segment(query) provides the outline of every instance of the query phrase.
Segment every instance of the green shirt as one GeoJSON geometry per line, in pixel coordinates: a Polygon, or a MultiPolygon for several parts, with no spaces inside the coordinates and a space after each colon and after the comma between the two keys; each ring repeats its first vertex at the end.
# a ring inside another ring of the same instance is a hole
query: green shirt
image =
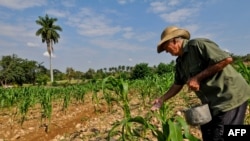
{"type": "MultiPolygon", "coordinates": [[[[231,65],[227,65],[223,70],[208,78],[200,82],[200,90],[195,93],[201,99],[202,103],[208,103],[211,109],[212,114],[215,115],[219,112],[224,112],[230,110],[239,106],[245,102],[250,98],[250,87],[240,73],[237,72],[231,65]]],[[[209,66],[217,63],[226,58],[231,57],[228,53],[220,49],[217,44],[216,44],[210,40],[206,39],[198,38],[200,39],[184,40],[183,47],[183,55],[176,58],[176,63],[175,84],[182,85],[186,84],[187,80],[191,77],[197,74],[205,69],[209,66]]]]}

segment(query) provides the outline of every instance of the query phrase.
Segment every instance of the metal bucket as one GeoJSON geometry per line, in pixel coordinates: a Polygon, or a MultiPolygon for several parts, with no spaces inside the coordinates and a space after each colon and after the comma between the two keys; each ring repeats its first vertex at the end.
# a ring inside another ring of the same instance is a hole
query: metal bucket
{"type": "Polygon", "coordinates": [[[204,105],[199,105],[191,108],[185,111],[184,112],[185,117],[186,121],[189,125],[197,126],[198,125],[202,125],[207,123],[212,120],[211,114],[209,109],[208,104],[202,104],[204,105]]]}

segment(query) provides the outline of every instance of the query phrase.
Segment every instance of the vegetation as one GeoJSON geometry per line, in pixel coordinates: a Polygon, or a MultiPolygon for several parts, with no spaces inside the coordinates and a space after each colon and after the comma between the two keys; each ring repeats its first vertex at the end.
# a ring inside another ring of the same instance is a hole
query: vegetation
{"type": "Polygon", "coordinates": [[[54,81],[53,76],[52,61],[51,59],[53,51],[53,43],[58,43],[58,38],[59,40],[60,36],[57,32],[58,31],[62,31],[62,28],[60,26],[56,25],[55,24],[56,20],[57,22],[57,18],[50,18],[46,13],[45,17],[43,17],[39,16],[39,19],[35,22],[42,27],[36,31],[36,36],[41,36],[43,44],[45,41],[47,45],[47,49],[49,56],[50,62],[50,66],[51,82],[53,82],[54,81]]]}
{"type": "MultiPolygon", "coordinates": [[[[5,85],[8,84],[16,84],[19,86],[12,88],[7,88],[0,87],[0,109],[9,109],[10,113],[10,119],[19,119],[21,127],[26,120],[30,109],[40,107],[40,124],[46,127],[46,132],[49,132],[50,122],[53,109],[53,103],[59,103],[61,106],[61,110],[67,113],[67,109],[70,104],[84,104],[85,93],[92,93],[92,103],[94,103],[96,112],[101,108],[99,101],[104,100],[108,106],[108,112],[112,113],[114,111],[113,107],[118,105],[123,111],[123,116],[121,120],[117,120],[109,131],[107,139],[118,138],[118,140],[149,140],[153,137],[160,141],[163,140],[180,140],[187,139],[191,141],[196,141],[200,139],[190,133],[190,128],[181,115],[176,115],[173,110],[176,105],[175,103],[168,102],[157,112],[148,111],[145,115],[135,115],[131,114],[131,100],[137,98],[140,102],[137,108],[142,109],[148,109],[151,105],[152,100],[160,95],[169,88],[174,78],[174,63],[166,64],[162,63],[155,67],[148,67],[147,63],[138,64],[131,70],[126,71],[121,67],[115,71],[97,71],[91,70],[85,73],[79,72],[71,68],[66,68],[66,74],[56,71],[57,80],[67,80],[65,81],[56,81],[50,85],[47,84],[49,74],[46,68],[36,62],[19,58],[15,55],[11,56],[3,56],[0,62],[1,68],[1,83],[5,85]],[[21,86],[21,84],[33,84],[33,86],[21,86]],[[77,79],[77,81],[72,80],[77,79]]],[[[239,60],[232,65],[244,76],[248,83],[250,82],[250,68],[239,60]]],[[[185,102],[181,103],[184,107],[195,103],[190,95],[186,96],[186,92],[182,92],[179,97],[185,102]]],[[[250,124],[250,117],[248,114],[245,122],[250,124]]]]}
{"type": "MultiPolygon", "coordinates": [[[[73,83],[78,83],[93,80],[103,79],[109,76],[119,77],[125,79],[133,80],[142,79],[146,79],[153,76],[157,74],[159,76],[163,75],[167,73],[173,72],[174,61],[170,62],[169,64],[161,63],[157,66],[150,67],[147,63],[141,63],[134,66],[120,66],[116,67],[106,68],[95,70],[90,68],[88,71],[84,72],[78,71],[71,67],[66,68],[65,73],[61,72],[60,70],[54,69],[53,71],[54,81],[51,83],[49,79],[51,75],[49,70],[43,66],[43,62],[37,62],[33,60],[29,60],[18,57],[15,53],[12,55],[3,56],[0,59],[0,82],[3,87],[8,87],[28,85],[48,85],[46,84],[55,85],[67,85],[73,83]]],[[[236,66],[237,70],[241,68],[240,72],[245,69],[245,70],[249,69],[249,55],[244,56],[233,56],[234,64],[238,64],[242,63],[242,65],[236,66]]],[[[244,76],[248,73],[243,73],[244,76]]]]}
{"type": "Polygon", "coordinates": [[[1,84],[2,86],[6,86],[10,83],[15,82],[15,84],[22,86],[25,82],[26,83],[34,84],[36,80],[36,71],[38,75],[39,73],[37,72],[38,68],[38,67],[35,61],[31,61],[23,59],[17,57],[17,55],[14,55],[10,56],[3,56],[1,61],[0,59],[0,78],[1,84]]]}

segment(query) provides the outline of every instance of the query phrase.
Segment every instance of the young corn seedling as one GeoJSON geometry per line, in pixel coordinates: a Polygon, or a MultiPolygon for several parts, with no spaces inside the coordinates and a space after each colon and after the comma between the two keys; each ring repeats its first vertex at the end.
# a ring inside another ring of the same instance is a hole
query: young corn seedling
{"type": "MultiPolygon", "coordinates": [[[[238,72],[240,72],[247,82],[249,85],[250,83],[250,67],[246,65],[241,61],[238,61],[236,64],[236,68],[238,72]]],[[[248,114],[247,114],[245,119],[245,123],[248,124],[250,124],[250,115],[248,114]]],[[[248,101],[248,105],[250,105],[250,98],[248,101]]],[[[250,108],[248,108],[248,113],[250,113],[250,108]]]]}
{"type": "MultiPolygon", "coordinates": [[[[131,115],[128,98],[128,82],[127,82],[122,79],[116,79],[112,77],[107,78],[112,80],[108,82],[110,82],[113,89],[111,90],[115,91],[115,94],[117,94],[118,98],[121,102],[122,103],[118,103],[122,108],[124,113],[124,117],[123,120],[116,122],[112,128],[109,132],[108,136],[108,140],[110,140],[112,136],[120,132],[115,129],[120,128],[121,128],[121,140],[134,140],[136,139],[134,135],[135,135],[135,131],[133,128],[132,124],[133,120],[137,120],[135,118],[131,117],[131,115]]],[[[109,88],[110,90],[110,87],[109,88]]]]}
{"type": "Polygon", "coordinates": [[[41,93],[42,95],[40,103],[41,105],[42,111],[41,120],[41,124],[44,118],[45,120],[45,124],[44,122],[45,127],[45,131],[47,132],[49,131],[49,127],[51,119],[52,111],[52,101],[51,94],[52,96],[51,90],[45,89],[47,90],[43,89],[43,93],[41,93]],[[48,118],[48,123],[46,123],[46,122],[48,118]]]}
{"type": "Polygon", "coordinates": [[[118,88],[119,90],[119,86],[118,82],[119,83],[113,76],[109,76],[109,77],[104,78],[102,82],[102,90],[104,97],[105,100],[108,106],[109,112],[112,112],[112,102],[120,103],[119,102],[119,95],[118,88]]]}
{"type": "Polygon", "coordinates": [[[192,135],[189,131],[189,127],[185,120],[181,117],[177,116],[178,117],[168,117],[169,109],[167,104],[165,102],[164,105],[160,108],[159,112],[155,112],[153,113],[157,118],[160,121],[161,127],[159,130],[157,127],[151,129],[151,132],[152,130],[154,136],[159,140],[157,141],[183,141],[183,139],[187,139],[190,141],[199,141],[199,139],[192,135]]]}
{"type": "Polygon", "coordinates": [[[34,92],[33,94],[33,89],[31,88],[27,88],[29,87],[23,89],[27,91],[25,91],[21,94],[24,95],[24,96],[20,104],[19,108],[21,115],[21,126],[22,126],[24,122],[29,109],[30,108],[36,103],[35,96],[34,92]]]}
{"type": "Polygon", "coordinates": [[[92,103],[94,103],[94,109],[96,113],[100,107],[99,104],[98,92],[101,88],[100,87],[100,81],[95,79],[91,80],[88,84],[88,86],[92,93],[92,103]]]}

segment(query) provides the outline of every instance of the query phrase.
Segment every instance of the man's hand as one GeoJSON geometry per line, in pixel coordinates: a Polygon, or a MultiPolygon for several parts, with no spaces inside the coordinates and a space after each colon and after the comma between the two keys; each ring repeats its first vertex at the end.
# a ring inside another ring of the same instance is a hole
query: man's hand
{"type": "Polygon", "coordinates": [[[222,70],[229,64],[233,62],[233,59],[231,57],[227,57],[229,58],[226,58],[215,64],[209,66],[201,72],[197,74],[193,77],[188,80],[187,83],[188,86],[190,90],[197,91],[201,90],[200,89],[200,82],[205,79],[210,77],[222,70]]]}
{"type": "Polygon", "coordinates": [[[157,110],[163,105],[164,101],[160,98],[156,99],[153,101],[153,106],[151,107],[151,111],[156,111],[157,110]]]}
{"type": "Polygon", "coordinates": [[[190,90],[196,91],[199,91],[200,87],[200,83],[196,77],[193,77],[189,79],[188,78],[187,85],[190,90]]]}

